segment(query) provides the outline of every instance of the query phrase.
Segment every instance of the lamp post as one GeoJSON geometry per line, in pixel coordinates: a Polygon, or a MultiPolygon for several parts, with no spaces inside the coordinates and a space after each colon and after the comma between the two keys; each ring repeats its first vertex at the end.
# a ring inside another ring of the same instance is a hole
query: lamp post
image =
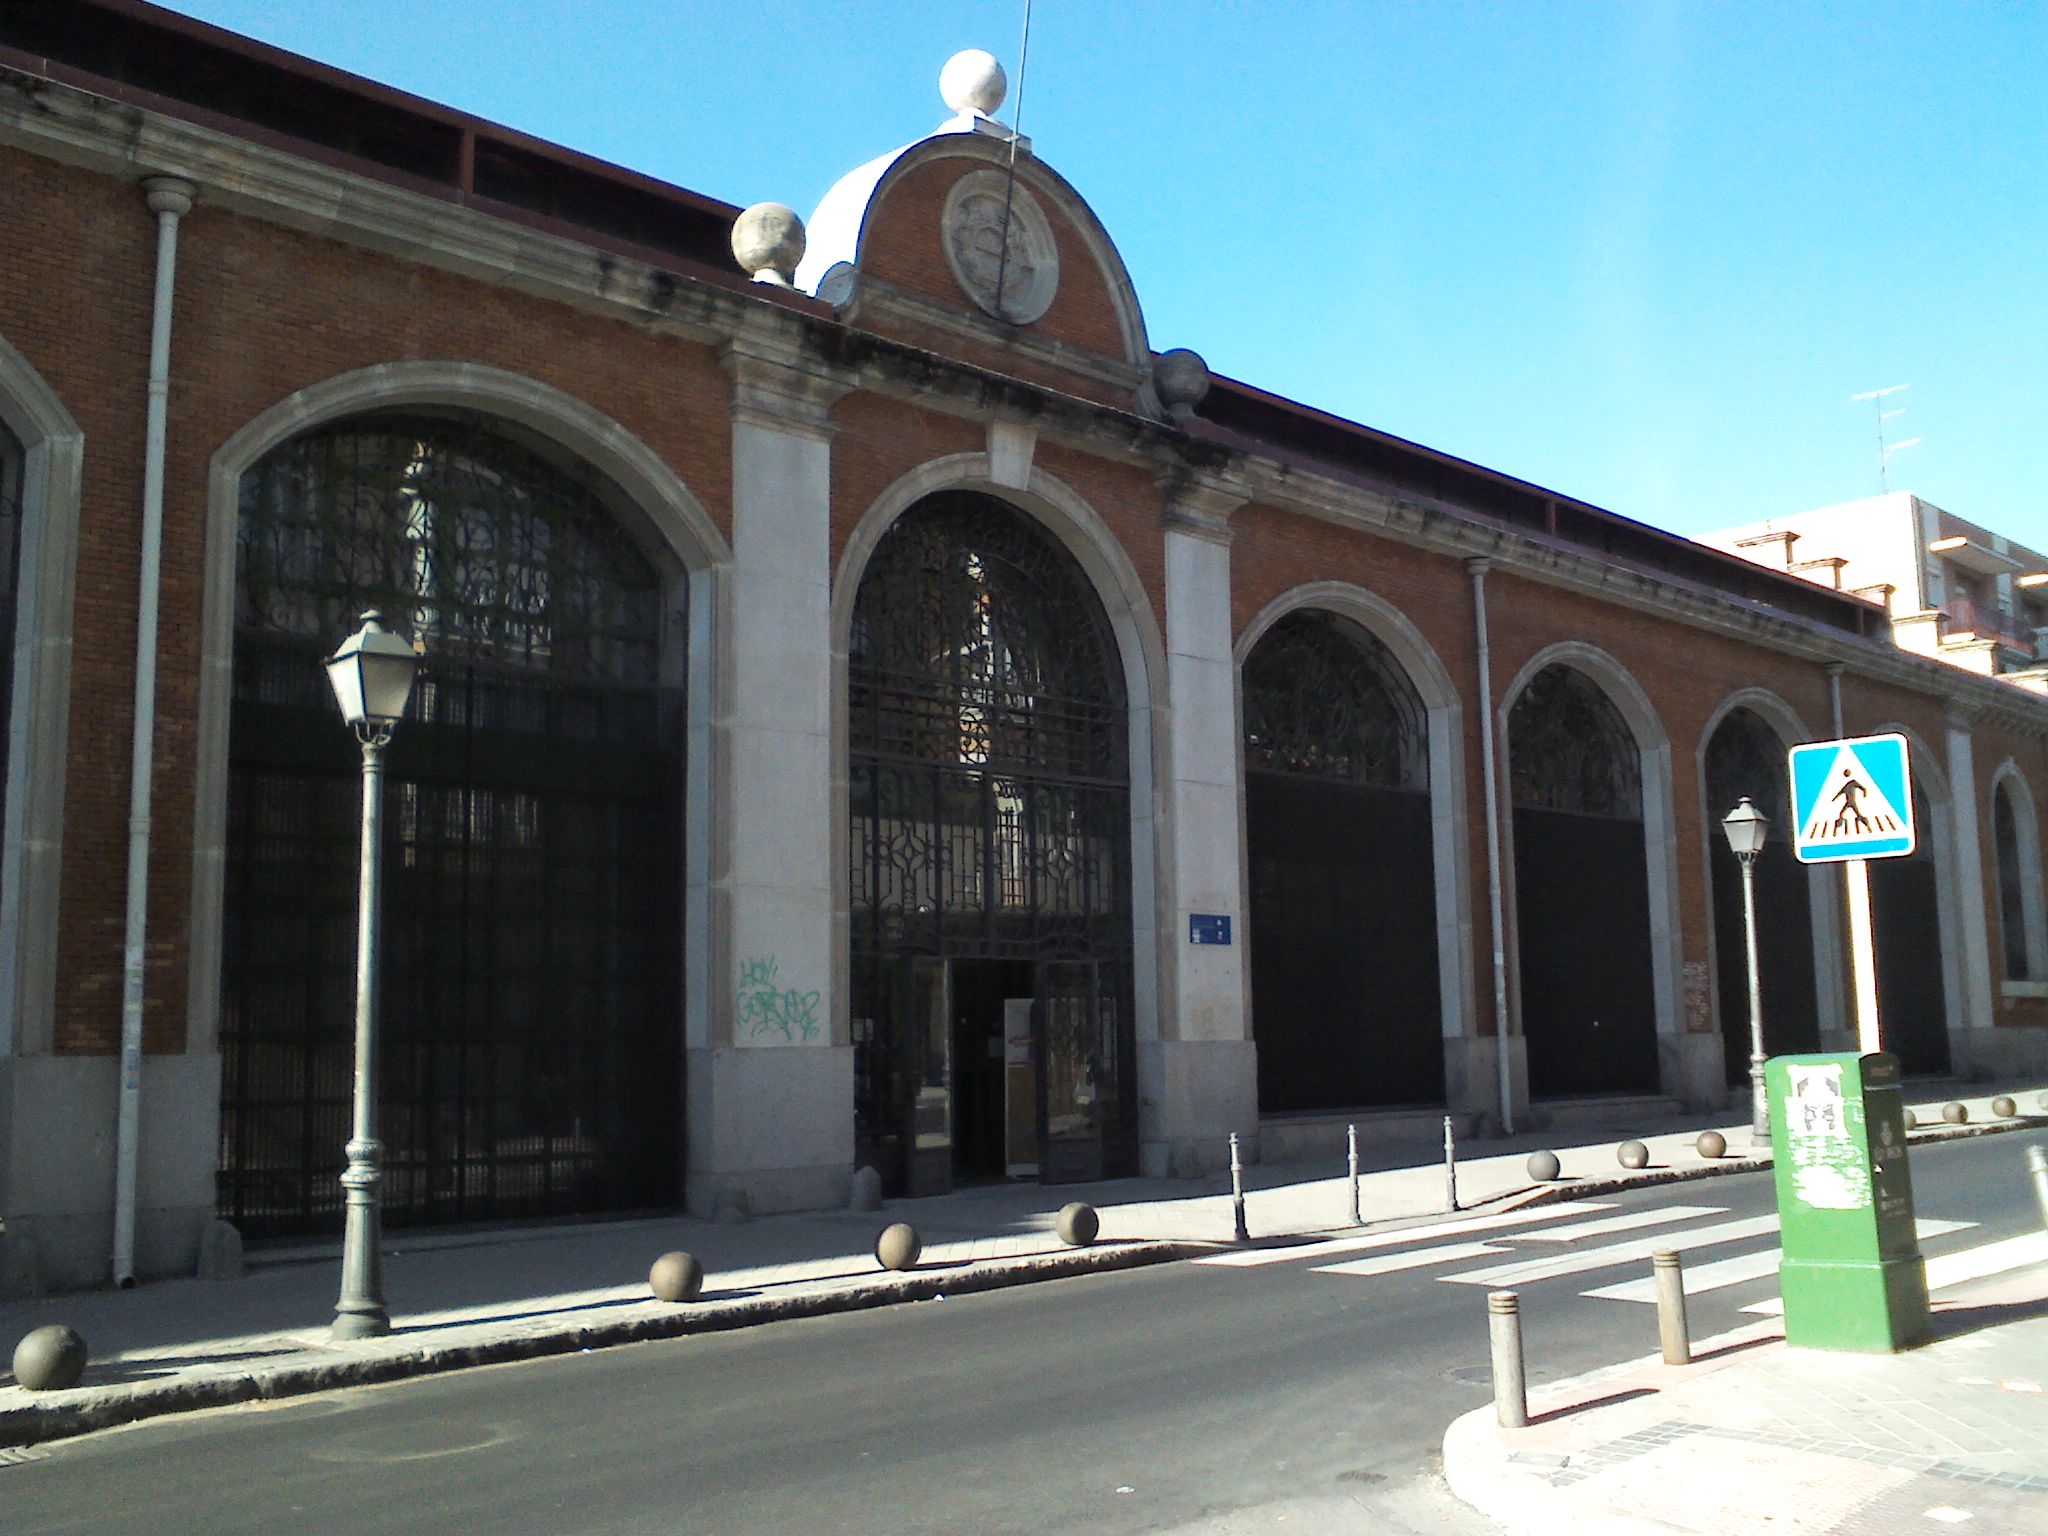
{"type": "Polygon", "coordinates": [[[345,1149],[348,1164],[341,1176],[346,1208],[341,1287],[331,1337],[340,1340],[386,1335],[391,1327],[383,1292],[379,1197],[381,1145],[375,1138],[377,974],[383,756],[412,688],[420,659],[410,644],[384,627],[380,613],[363,612],[361,626],[326,662],[328,677],[345,721],[352,727],[361,746],[363,767],[352,1133],[345,1149]]]}
{"type": "Polygon", "coordinates": [[[1752,1090],[1752,1146],[1761,1146],[1769,1143],[1768,1106],[1765,1092],[1760,979],[1754,891],[1754,868],[1767,839],[1769,821],[1745,795],[1721,823],[1729,845],[1741,864],[1743,883],[1744,920],[1751,1037],[1750,1074],[1752,1090]]]}

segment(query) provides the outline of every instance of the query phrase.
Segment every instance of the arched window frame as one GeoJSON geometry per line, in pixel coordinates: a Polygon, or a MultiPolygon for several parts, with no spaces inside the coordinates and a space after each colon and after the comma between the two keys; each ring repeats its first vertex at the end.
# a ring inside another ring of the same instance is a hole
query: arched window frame
{"type": "Polygon", "coordinates": [[[1999,901],[2001,949],[2005,953],[2001,980],[2007,985],[2048,986],[2048,902],[2045,898],[2038,816],[2029,784],[2014,764],[2007,762],[1994,777],[1990,794],[1990,817],[1996,885],[1999,901]],[[2013,834],[2010,846],[2000,834],[2000,806],[2004,806],[2010,818],[2013,834]]]}
{"type": "Polygon", "coordinates": [[[63,838],[75,578],[84,434],[59,397],[21,353],[0,336],[0,421],[20,448],[15,489],[21,512],[8,717],[0,725],[8,733],[0,896],[0,1057],[46,1053],[51,1048],[54,1026],[56,926],[63,838]]]}

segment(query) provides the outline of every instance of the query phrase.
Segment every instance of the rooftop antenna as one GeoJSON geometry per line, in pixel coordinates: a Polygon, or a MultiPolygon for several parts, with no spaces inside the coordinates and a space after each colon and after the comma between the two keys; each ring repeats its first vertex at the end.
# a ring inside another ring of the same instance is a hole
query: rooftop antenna
{"type": "Polygon", "coordinates": [[[1923,442],[1920,437],[1904,439],[1894,443],[1887,444],[1885,422],[1905,414],[1902,407],[1886,411],[1883,403],[1886,398],[1910,388],[1908,383],[1851,395],[1852,402],[1871,401],[1875,404],[1881,493],[1889,493],[1888,469],[1890,460],[1895,454],[1923,442]]]}
{"type": "Polygon", "coordinates": [[[1003,213],[1000,231],[998,272],[995,288],[996,308],[1007,320],[1006,281],[1018,149],[1022,136],[1023,110],[1026,79],[1032,0],[1025,0],[1017,77],[1017,88],[1010,141],[1003,213]]]}

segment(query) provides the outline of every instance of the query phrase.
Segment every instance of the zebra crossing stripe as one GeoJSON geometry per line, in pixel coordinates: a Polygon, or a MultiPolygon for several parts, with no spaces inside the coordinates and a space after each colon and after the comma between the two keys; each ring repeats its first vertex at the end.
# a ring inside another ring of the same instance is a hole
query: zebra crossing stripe
{"type": "Polygon", "coordinates": [[[1419,1250],[1315,1267],[1313,1273],[1355,1276],[1369,1276],[1397,1272],[1510,1251],[1496,1244],[1481,1242],[1470,1242],[1444,1245],[1419,1250]]]}
{"type": "MultiPolygon", "coordinates": [[[[1932,1292],[2048,1261],[2048,1233],[2033,1232],[1925,1259],[1927,1289],[1932,1292]]],[[[1761,1315],[1780,1315],[1784,1311],[1782,1297],[1773,1297],[1742,1307],[1743,1312],[1761,1315]]]]}
{"type": "Polygon", "coordinates": [[[1569,1242],[1586,1237],[1691,1219],[1695,1217],[1726,1214],[1728,1208],[1690,1205],[1675,1205],[1649,1210],[1632,1212],[1519,1235],[1519,1240],[1529,1242],[1569,1242]]]}
{"type": "Polygon", "coordinates": [[[1425,1227],[1344,1237],[1295,1246],[1221,1253],[1192,1261],[1197,1264],[1227,1267],[1256,1267],[1361,1252],[1448,1237],[1548,1222],[1569,1215],[1611,1210],[1612,1202],[1566,1201],[1550,1205],[1492,1215],[1464,1218],[1425,1227]]]}
{"type": "Polygon", "coordinates": [[[1573,1254],[1567,1254],[1441,1277],[1448,1282],[1492,1286],[1516,1285],[1584,1272],[1644,1258],[1661,1249],[1684,1250],[1733,1242],[1777,1231],[1779,1218],[1774,1214],[1713,1224],[1686,1232],[1657,1234],[1573,1254]]]}
{"type": "MultiPolygon", "coordinates": [[[[1683,1270],[1684,1289],[1688,1295],[1716,1290],[1777,1274],[1782,1251],[1774,1247],[1754,1253],[1683,1270]]],[[[1582,1292],[1587,1297],[1654,1304],[1656,1298],[1654,1278],[1645,1277],[1582,1292]]],[[[1976,1223],[1929,1219],[1916,1221],[1917,1236],[1924,1239],[1968,1229],[1976,1223]]]]}

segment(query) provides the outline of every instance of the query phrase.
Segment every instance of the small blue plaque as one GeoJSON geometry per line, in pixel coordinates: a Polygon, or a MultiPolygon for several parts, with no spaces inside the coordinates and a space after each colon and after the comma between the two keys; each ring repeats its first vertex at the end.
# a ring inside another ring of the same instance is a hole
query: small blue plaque
{"type": "Polygon", "coordinates": [[[1231,944],[1231,919],[1229,915],[1217,914],[1190,914],[1189,943],[1196,945],[1218,945],[1227,946],[1231,944]]]}

